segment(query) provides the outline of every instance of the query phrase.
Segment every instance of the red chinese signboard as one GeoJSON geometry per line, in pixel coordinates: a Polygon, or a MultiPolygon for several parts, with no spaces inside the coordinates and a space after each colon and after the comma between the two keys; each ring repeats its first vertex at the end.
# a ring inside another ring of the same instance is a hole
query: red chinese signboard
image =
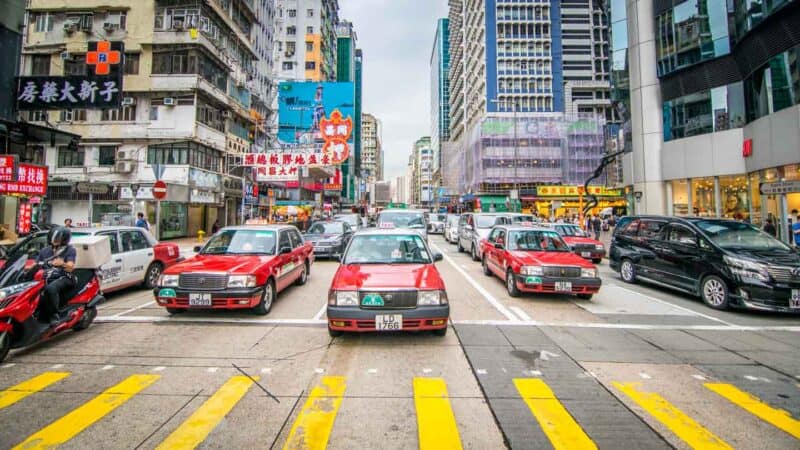
{"type": "Polygon", "coordinates": [[[342,188],[342,174],[341,170],[337,168],[335,171],[334,176],[328,179],[324,186],[324,190],[329,191],[340,191],[342,188]]]}
{"type": "Polygon", "coordinates": [[[0,155],[0,181],[14,181],[14,177],[16,164],[16,155],[0,155]]]}
{"type": "Polygon", "coordinates": [[[25,234],[29,233],[31,229],[32,217],[32,206],[28,203],[19,203],[18,222],[18,234],[25,234]]]}
{"type": "Polygon", "coordinates": [[[745,158],[751,157],[753,152],[752,143],[752,139],[745,139],[743,143],[742,155],[745,158]]]}
{"type": "Polygon", "coordinates": [[[322,118],[320,121],[320,128],[322,136],[325,142],[323,146],[323,153],[331,156],[332,164],[337,165],[341,164],[349,158],[349,147],[347,142],[352,132],[353,127],[352,118],[343,118],[341,112],[336,108],[332,113],[330,118],[322,118]]]}
{"type": "Polygon", "coordinates": [[[16,181],[0,181],[0,194],[44,195],[45,195],[47,190],[48,168],[45,166],[41,166],[26,164],[19,164],[17,171],[17,176],[16,181]]]}

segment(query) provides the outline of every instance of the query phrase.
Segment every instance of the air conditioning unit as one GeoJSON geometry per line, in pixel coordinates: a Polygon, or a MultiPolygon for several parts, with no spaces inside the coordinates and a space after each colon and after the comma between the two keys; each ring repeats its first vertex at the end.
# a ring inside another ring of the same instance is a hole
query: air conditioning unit
{"type": "Polygon", "coordinates": [[[130,173],[134,171],[136,167],[136,163],[132,161],[117,161],[115,164],[115,172],[120,173],[130,173]]]}
{"type": "Polygon", "coordinates": [[[113,33],[118,26],[117,24],[108,22],[105,22],[103,25],[103,29],[108,33],[113,33]]]}
{"type": "Polygon", "coordinates": [[[123,97],[121,102],[122,106],[128,106],[133,105],[136,103],[134,97],[123,97]]]}
{"type": "Polygon", "coordinates": [[[73,22],[65,22],[63,28],[65,33],[70,34],[76,31],[77,29],[78,24],[73,22]]]}
{"type": "Polygon", "coordinates": [[[172,22],[172,29],[176,31],[180,31],[184,30],[184,21],[182,20],[177,20],[173,19],[172,22]]]}
{"type": "Polygon", "coordinates": [[[61,60],[72,60],[73,56],[70,52],[64,51],[65,52],[61,52],[60,56],[61,60]]]}
{"type": "Polygon", "coordinates": [[[163,100],[163,105],[168,106],[175,106],[177,105],[177,101],[175,98],[169,97],[165,97],[163,100]]]}
{"type": "Polygon", "coordinates": [[[125,150],[119,149],[121,150],[117,150],[116,157],[117,162],[121,161],[131,161],[135,159],[134,156],[134,151],[130,150],[125,150]]]}

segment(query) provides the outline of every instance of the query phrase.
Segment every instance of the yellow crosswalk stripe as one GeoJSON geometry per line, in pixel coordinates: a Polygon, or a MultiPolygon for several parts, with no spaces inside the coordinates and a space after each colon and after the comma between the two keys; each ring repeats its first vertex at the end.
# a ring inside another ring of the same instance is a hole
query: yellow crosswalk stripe
{"type": "Polygon", "coordinates": [[[414,377],[413,382],[414,396],[418,427],[419,445],[420,450],[435,449],[462,449],[459,433],[451,406],[445,381],[441,378],[432,378],[414,377]]]}
{"type": "Polygon", "coordinates": [[[790,413],[784,410],[773,408],[762,401],[758,398],[729,384],[719,383],[704,383],[705,387],[725,398],[736,405],[765,421],[799,439],[800,439],[800,421],[793,418],[790,413]]]}
{"type": "Polygon", "coordinates": [[[341,404],[345,389],[345,377],[337,376],[326,376],[321,379],[320,383],[313,388],[303,408],[294,423],[284,446],[285,450],[290,449],[321,450],[326,448],[338,410],[341,404]]]}
{"type": "Polygon", "coordinates": [[[595,444],[575,421],[543,380],[534,378],[518,378],[513,380],[518,391],[553,446],[556,450],[567,449],[597,449],[595,444]]]}
{"type": "Polygon", "coordinates": [[[160,375],[132,375],[71,412],[32,435],[14,449],[42,449],[55,447],[68,441],[115,409],[123,404],[139,392],[152,384],[159,379],[160,375]]]}
{"type": "Polygon", "coordinates": [[[8,407],[32,394],[42,390],[55,383],[69,376],[70,372],[46,372],[39,375],[0,392],[0,409],[8,407]]]}
{"type": "MultiPolygon", "coordinates": [[[[254,383],[249,377],[241,376],[235,376],[230,379],[168,437],[156,448],[161,449],[193,449],[203,442],[208,435],[243,397],[254,383]]],[[[260,377],[252,377],[257,381],[260,377]]]]}
{"type": "Polygon", "coordinates": [[[655,393],[640,391],[641,383],[637,382],[628,383],[612,382],[614,386],[630,398],[651,415],[662,423],[677,436],[694,449],[733,449],[727,443],[696,422],[661,396],[655,393]]]}

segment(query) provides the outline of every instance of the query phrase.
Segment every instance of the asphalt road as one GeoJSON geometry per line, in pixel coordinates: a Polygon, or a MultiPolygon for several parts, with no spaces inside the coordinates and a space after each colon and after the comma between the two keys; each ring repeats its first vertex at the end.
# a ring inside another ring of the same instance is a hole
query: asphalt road
{"type": "Polygon", "coordinates": [[[716,448],[787,449],[800,447],[800,316],[711,310],[696,299],[650,286],[625,284],[602,262],[603,288],[591,301],[557,295],[509,297],[501,280],[484,276],[479,265],[435,235],[430,241],[446,255],[438,267],[445,280],[452,309],[452,325],[445,338],[427,334],[375,334],[329,338],[324,322],[327,289],[338,263],[325,261],[315,262],[308,284],[282,292],[268,317],[222,312],[192,312],[172,317],[155,304],[148,290],[129,290],[110,295],[89,331],[67,334],[34,348],[12,353],[0,369],[0,448],[154,448],[476,448],[716,448]]]}

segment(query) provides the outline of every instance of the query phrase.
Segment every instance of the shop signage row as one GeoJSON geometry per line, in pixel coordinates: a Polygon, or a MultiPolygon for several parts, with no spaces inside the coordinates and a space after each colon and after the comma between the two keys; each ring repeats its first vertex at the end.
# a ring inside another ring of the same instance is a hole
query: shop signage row
{"type": "Polygon", "coordinates": [[[189,174],[190,182],[193,187],[202,188],[213,190],[217,190],[221,188],[221,185],[219,175],[209,172],[197,169],[191,168],[189,174]]]}
{"type": "Polygon", "coordinates": [[[800,181],[782,181],[778,182],[772,182],[768,183],[764,182],[759,184],[759,190],[762,195],[773,195],[791,193],[796,193],[800,192],[800,181]]]}
{"type": "Polygon", "coordinates": [[[190,193],[190,203],[197,203],[204,204],[217,203],[216,196],[214,192],[199,190],[194,189],[190,193]]]}
{"type": "MultiPolygon", "coordinates": [[[[523,195],[533,195],[541,197],[552,196],[578,196],[580,192],[582,192],[584,188],[583,186],[537,186],[536,189],[535,194],[531,194],[529,189],[528,192],[523,192],[523,195]]],[[[622,192],[618,189],[612,189],[602,186],[588,186],[588,193],[590,194],[602,196],[620,196],[622,192]]]]}
{"type": "Polygon", "coordinates": [[[15,178],[9,181],[4,180],[0,182],[0,194],[45,195],[47,190],[48,170],[47,166],[40,166],[22,163],[18,165],[15,178]]]}

